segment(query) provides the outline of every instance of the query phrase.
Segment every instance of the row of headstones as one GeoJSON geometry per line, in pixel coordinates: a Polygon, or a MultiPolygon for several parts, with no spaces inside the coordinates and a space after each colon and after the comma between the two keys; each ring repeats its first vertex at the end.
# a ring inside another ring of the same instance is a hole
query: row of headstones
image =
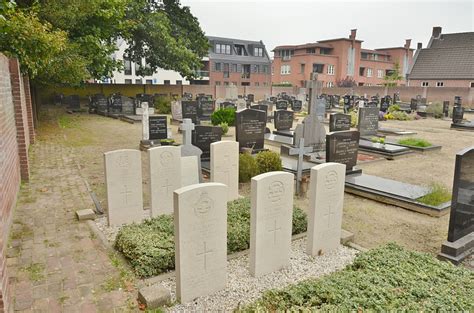
{"type": "MultiPolygon", "coordinates": [[[[143,219],[142,164],[140,150],[124,149],[104,153],[104,162],[108,207],[108,225],[121,225],[126,223],[139,222],[143,219]]],[[[198,156],[183,156],[182,147],[164,146],[148,149],[150,181],[149,185],[150,191],[151,217],[172,213],[173,207],[173,190],[202,182],[198,156]]],[[[211,181],[225,184],[227,186],[226,199],[229,201],[238,198],[238,143],[231,141],[221,141],[211,144],[211,181]]]]}
{"type": "MultiPolygon", "coordinates": [[[[177,298],[183,303],[190,301],[198,297],[209,295],[226,288],[227,276],[227,210],[226,185],[218,183],[207,183],[187,187],[176,190],[174,194],[176,287],[177,298]]],[[[289,266],[291,248],[294,178],[293,174],[282,172],[269,172],[252,178],[251,184],[250,243],[249,270],[252,276],[258,277],[284,268],[289,266]]],[[[338,248],[340,243],[342,218],[345,174],[345,166],[340,164],[326,163],[312,168],[311,174],[307,240],[307,254],[317,256],[338,248]]]]}

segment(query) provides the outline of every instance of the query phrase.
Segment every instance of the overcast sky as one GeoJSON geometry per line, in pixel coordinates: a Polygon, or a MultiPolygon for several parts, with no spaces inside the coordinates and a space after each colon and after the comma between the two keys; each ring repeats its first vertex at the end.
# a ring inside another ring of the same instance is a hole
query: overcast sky
{"type": "Polygon", "coordinates": [[[474,0],[416,1],[399,0],[395,1],[350,1],[328,0],[324,1],[314,0],[289,0],[285,1],[255,0],[181,0],[182,5],[190,6],[192,12],[199,20],[202,28],[207,35],[263,41],[269,52],[276,46],[286,44],[299,44],[334,38],[348,37],[352,28],[357,28],[357,39],[363,40],[363,48],[370,49],[388,47],[403,46],[406,39],[412,39],[411,47],[416,48],[417,42],[422,42],[425,48],[430,38],[433,26],[442,26],[442,33],[465,32],[472,32],[474,20],[474,0]]]}

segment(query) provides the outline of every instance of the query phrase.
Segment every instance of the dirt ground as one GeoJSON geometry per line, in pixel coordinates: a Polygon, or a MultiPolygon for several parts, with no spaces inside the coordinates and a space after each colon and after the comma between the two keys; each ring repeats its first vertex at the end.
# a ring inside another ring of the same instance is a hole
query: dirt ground
{"type": "MultiPolygon", "coordinates": [[[[410,249],[437,254],[447,237],[449,214],[440,218],[432,217],[348,194],[345,194],[343,228],[355,234],[355,243],[367,248],[371,248],[389,242],[396,242],[410,249]]],[[[106,204],[103,164],[103,153],[117,149],[137,149],[141,136],[141,124],[131,124],[110,118],[85,113],[69,115],[62,110],[51,106],[42,115],[40,122],[48,124],[42,137],[47,136],[51,141],[56,136],[65,136],[69,145],[75,149],[78,162],[84,176],[105,208],[106,204]],[[59,116],[57,120],[50,116],[59,116]]],[[[474,145],[474,133],[450,130],[450,121],[426,119],[414,121],[389,121],[380,123],[381,127],[409,130],[417,132],[414,136],[425,139],[434,144],[442,145],[442,150],[421,154],[414,153],[408,156],[391,161],[387,160],[365,163],[360,166],[364,173],[421,185],[429,185],[434,182],[443,184],[451,189],[453,181],[455,154],[463,148],[474,145]]],[[[146,152],[142,152],[145,205],[148,206],[147,166],[148,168],[146,152]]],[[[177,130],[178,125],[172,125],[173,138],[181,143],[181,136],[177,130]]],[[[308,203],[307,199],[296,199],[296,204],[305,210],[308,203]]],[[[241,195],[247,195],[250,187],[246,184],[241,186],[241,195]]],[[[232,127],[224,140],[233,140],[234,129],[232,127]]],[[[390,139],[397,139],[401,137],[386,136],[390,139]]]]}

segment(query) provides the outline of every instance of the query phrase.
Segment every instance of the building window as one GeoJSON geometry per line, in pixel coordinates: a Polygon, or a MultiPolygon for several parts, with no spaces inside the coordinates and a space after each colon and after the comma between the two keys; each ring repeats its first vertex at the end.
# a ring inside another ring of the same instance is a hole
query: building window
{"type": "Polygon", "coordinates": [[[305,70],[305,64],[300,64],[300,73],[304,74],[305,70]]]}
{"type": "Polygon", "coordinates": [[[368,59],[368,54],[366,53],[361,53],[361,59],[368,59]]]}
{"type": "Polygon", "coordinates": [[[334,65],[328,65],[327,73],[330,75],[334,75],[335,72],[334,67],[335,69],[334,65]]]}
{"type": "Polygon", "coordinates": [[[281,74],[284,75],[291,74],[291,69],[290,65],[282,65],[281,68],[281,74]]]}
{"type": "Polygon", "coordinates": [[[268,65],[263,65],[262,69],[263,71],[263,73],[268,74],[269,73],[268,69],[268,65]]]}
{"type": "Polygon", "coordinates": [[[258,87],[259,87],[259,82],[255,82],[255,86],[258,87]]]}
{"type": "Polygon", "coordinates": [[[265,82],[264,81],[263,86],[267,87],[265,86],[268,86],[268,84],[269,83],[265,82]]]}
{"type": "Polygon", "coordinates": [[[151,79],[147,79],[146,82],[146,84],[153,84],[153,81],[151,79]]]}
{"type": "Polygon", "coordinates": [[[229,86],[229,82],[225,81],[224,84],[224,86],[229,86]]]}
{"type": "Polygon", "coordinates": [[[139,71],[140,71],[141,65],[139,62],[135,62],[135,75],[139,76],[138,75],[139,71]]]}
{"type": "Polygon", "coordinates": [[[373,59],[374,60],[378,60],[378,54],[374,54],[372,55],[373,59]]]}
{"type": "Polygon", "coordinates": [[[313,73],[323,73],[324,71],[324,64],[318,64],[314,63],[313,66],[313,73]]]}
{"type": "Polygon", "coordinates": [[[365,74],[365,68],[364,67],[360,67],[359,70],[359,76],[364,76],[365,74]]]}
{"type": "Polygon", "coordinates": [[[130,59],[124,55],[123,59],[124,65],[124,74],[127,75],[132,75],[132,68],[130,59]]]}
{"type": "Polygon", "coordinates": [[[170,85],[170,80],[164,80],[164,85],[170,85]]]}
{"type": "Polygon", "coordinates": [[[429,82],[425,82],[427,81],[421,83],[422,88],[423,87],[428,87],[429,86],[429,82]]]}
{"type": "Polygon", "coordinates": [[[444,87],[444,82],[437,82],[436,86],[439,87],[444,87]]]}
{"type": "Polygon", "coordinates": [[[234,49],[237,55],[246,56],[247,54],[244,46],[242,45],[234,45],[234,49]]]}
{"type": "Polygon", "coordinates": [[[379,78],[383,78],[384,76],[384,70],[379,69],[378,71],[377,69],[377,77],[379,78]]]}
{"type": "Polygon", "coordinates": [[[254,65],[254,73],[260,73],[260,65],[254,65]]]}
{"type": "Polygon", "coordinates": [[[326,48],[320,48],[320,54],[323,55],[329,55],[330,53],[330,49],[326,48]]]}
{"type": "Polygon", "coordinates": [[[470,82],[470,88],[474,88],[474,82],[470,82]]]}
{"type": "Polygon", "coordinates": [[[372,69],[371,68],[367,68],[367,77],[372,77],[372,69]]]}
{"type": "Polygon", "coordinates": [[[220,54],[231,54],[231,45],[225,44],[216,44],[215,49],[215,53],[220,54]]]}
{"type": "Polygon", "coordinates": [[[221,84],[221,82],[220,81],[216,81],[215,84],[216,86],[220,86],[221,84]]]}
{"type": "Polygon", "coordinates": [[[176,80],[176,85],[182,85],[182,80],[176,80]]]}
{"type": "Polygon", "coordinates": [[[229,78],[229,63],[224,63],[224,68],[223,66],[224,70],[223,72],[224,74],[224,78],[229,78]]]}
{"type": "Polygon", "coordinates": [[[280,50],[279,53],[281,58],[282,56],[283,60],[290,60],[292,55],[293,55],[293,50],[280,50]]]}
{"type": "Polygon", "coordinates": [[[132,79],[125,79],[124,82],[126,84],[132,84],[132,79]]]}
{"type": "Polygon", "coordinates": [[[135,82],[137,84],[142,84],[142,79],[136,79],[135,82]]]}
{"type": "Polygon", "coordinates": [[[311,54],[315,54],[316,53],[316,49],[314,48],[307,48],[306,51],[306,53],[311,54]]]}
{"type": "Polygon", "coordinates": [[[234,86],[237,86],[237,82],[232,82],[233,87],[234,86]]]}
{"type": "Polygon", "coordinates": [[[254,48],[254,56],[261,57],[265,56],[264,55],[263,52],[263,48],[256,48],[258,47],[254,48]]]}
{"type": "Polygon", "coordinates": [[[327,82],[327,87],[330,88],[334,87],[334,83],[332,82],[327,82]]]}
{"type": "Polygon", "coordinates": [[[237,64],[232,64],[232,72],[238,72],[237,68],[237,64]]]}
{"type": "Polygon", "coordinates": [[[222,71],[222,67],[221,63],[216,62],[215,65],[215,71],[219,72],[222,71]]]}

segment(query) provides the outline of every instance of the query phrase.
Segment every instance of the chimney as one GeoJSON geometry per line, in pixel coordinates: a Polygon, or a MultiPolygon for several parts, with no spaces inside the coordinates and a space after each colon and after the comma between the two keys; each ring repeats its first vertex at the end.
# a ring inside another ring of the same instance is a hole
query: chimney
{"type": "Polygon", "coordinates": [[[404,47],[405,49],[409,49],[411,44],[411,39],[406,39],[406,42],[404,47]]]}
{"type": "Polygon", "coordinates": [[[357,31],[357,29],[351,29],[351,33],[349,38],[352,40],[355,40],[357,31]]]}
{"type": "Polygon", "coordinates": [[[417,50],[423,49],[422,48],[422,44],[423,43],[419,42],[417,44],[417,50]]]}
{"type": "Polygon", "coordinates": [[[432,36],[432,37],[437,38],[439,38],[441,34],[442,30],[443,29],[439,26],[435,26],[437,27],[433,27],[432,36]]]}

